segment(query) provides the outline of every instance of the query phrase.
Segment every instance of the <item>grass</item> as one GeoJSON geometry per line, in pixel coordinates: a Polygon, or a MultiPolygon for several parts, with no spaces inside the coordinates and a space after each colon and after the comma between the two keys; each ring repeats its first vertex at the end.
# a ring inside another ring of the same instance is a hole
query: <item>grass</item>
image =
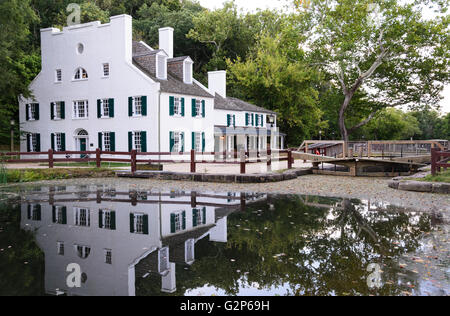
{"type": "Polygon", "coordinates": [[[85,169],[17,169],[7,170],[0,169],[0,183],[22,183],[39,181],[50,180],[74,179],[77,178],[94,178],[115,177],[115,171],[110,169],[100,168],[101,169],[93,168],[87,168],[85,169]],[[2,182],[2,170],[3,170],[3,178],[6,174],[6,181],[2,182]]]}
{"type": "Polygon", "coordinates": [[[422,180],[420,181],[433,182],[437,182],[450,183],[450,170],[448,170],[440,173],[435,176],[429,175],[419,180],[422,180]]]}

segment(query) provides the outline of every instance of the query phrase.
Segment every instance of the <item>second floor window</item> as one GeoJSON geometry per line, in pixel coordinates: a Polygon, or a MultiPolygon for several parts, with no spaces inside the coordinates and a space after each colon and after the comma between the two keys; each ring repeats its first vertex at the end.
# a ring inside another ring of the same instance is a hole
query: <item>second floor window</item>
{"type": "Polygon", "coordinates": [[[147,116],[147,96],[136,96],[134,97],[129,97],[129,116],[131,117],[135,116],[133,117],[147,116]]]}
{"type": "Polygon", "coordinates": [[[115,230],[116,228],[116,219],[115,212],[110,210],[100,210],[99,213],[99,227],[104,229],[111,230],[115,230]]]}
{"type": "Polygon", "coordinates": [[[36,103],[26,104],[26,120],[29,121],[39,120],[39,104],[36,103]]]}
{"type": "Polygon", "coordinates": [[[88,118],[88,102],[87,100],[84,100],[80,101],[74,101],[73,104],[73,118],[75,119],[88,118]]]}
{"type": "Polygon", "coordinates": [[[54,120],[60,120],[65,119],[65,102],[61,101],[59,102],[53,102],[52,101],[50,111],[51,109],[51,119],[54,120]]]}
{"type": "Polygon", "coordinates": [[[64,256],[65,252],[65,246],[63,242],[57,242],[57,254],[63,256],[64,256]]]}
{"type": "Polygon", "coordinates": [[[149,232],[148,225],[148,215],[143,214],[139,213],[134,213],[130,214],[130,231],[131,233],[140,234],[147,234],[147,236],[149,232]]]}

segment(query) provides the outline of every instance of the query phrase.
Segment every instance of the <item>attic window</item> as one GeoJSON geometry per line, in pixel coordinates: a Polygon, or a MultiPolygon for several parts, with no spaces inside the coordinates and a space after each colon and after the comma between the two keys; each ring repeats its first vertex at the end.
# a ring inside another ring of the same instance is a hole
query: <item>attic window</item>
{"type": "Polygon", "coordinates": [[[88,79],[88,75],[87,71],[83,68],[78,68],[75,73],[74,78],[74,80],[79,80],[88,79]]]}
{"type": "Polygon", "coordinates": [[[166,59],[164,56],[158,55],[157,58],[157,77],[160,79],[166,79],[167,77],[166,63],[166,59]]]}
{"type": "Polygon", "coordinates": [[[184,64],[184,82],[187,84],[192,84],[192,73],[193,63],[189,61],[185,61],[184,64]]]}
{"type": "Polygon", "coordinates": [[[78,54],[81,54],[79,55],[83,54],[84,50],[84,45],[80,43],[79,43],[77,47],[77,50],[78,54]]]}

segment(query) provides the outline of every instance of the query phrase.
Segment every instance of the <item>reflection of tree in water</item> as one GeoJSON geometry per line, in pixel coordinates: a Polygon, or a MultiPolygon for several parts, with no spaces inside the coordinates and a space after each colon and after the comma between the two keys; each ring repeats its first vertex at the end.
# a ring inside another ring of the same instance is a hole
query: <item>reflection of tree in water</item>
{"type": "Polygon", "coordinates": [[[21,230],[20,225],[21,219],[20,206],[16,205],[0,203],[0,249],[4,249],[0,253],[0,296],[29,296],[44,295],[45,291],[44,284],[44,271],[45,267],[44,260],[44,255],[36,243],[33,233],[21,230]]]}
{"type": "Polygon", "coordinates": [[[241,283],[258,287],[262,290],[283,286],[288,288],[287,295],[356,295],[361,294],[398,295],[403,291],[398,284],[399,277],[396,271],[383,265],[390,266],[400,255],[416,250],[423,232],[428,232],[431,228],[429,215],[407,213],[399,208],[373,205],[370,212],[367,205],[359,201],[342,200],[338,202],[334,201],[328,208],[316,207],[320,204],[329,204],[319,200],[310,199],[306,202],[300,197],[294,197],[278,197],[270,201],[249,206],[245,211],[231,215],[228,222],[229,236],[229,244],[211,243],[204,239],[196,245],[196,263],[187,271],[177,266],[177,278],[178,294],[184,294],[185,290],[197,288],[209,285],[222,289],[231,295],[238,294],[241,283]],[[379,263],[383,272],[383,281],[392,281],[377,290],[370,291],[366,281],[369,274],[366,269],[370,263],[379,263]],[[268,204],[275,204],[273,211],[268,204]]]}

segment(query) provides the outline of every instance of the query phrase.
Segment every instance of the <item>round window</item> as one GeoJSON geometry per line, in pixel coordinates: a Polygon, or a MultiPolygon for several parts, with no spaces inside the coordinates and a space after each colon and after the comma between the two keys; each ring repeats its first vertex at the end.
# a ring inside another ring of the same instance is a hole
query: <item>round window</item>
{"type": "Polygon", "coordinates": [[[77,50],[79,54],[82,54],[84,51],[84,45],[80,43],[81,44],[78,44],[77,50]]]}

